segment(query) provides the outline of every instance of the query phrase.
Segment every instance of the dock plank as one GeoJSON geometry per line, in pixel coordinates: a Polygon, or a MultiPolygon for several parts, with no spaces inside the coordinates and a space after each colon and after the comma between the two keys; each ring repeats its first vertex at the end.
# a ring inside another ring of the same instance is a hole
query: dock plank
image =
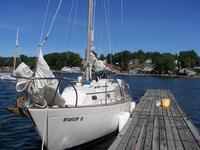
{"type": "Polygon", "coordinates": [[[142,150],[200,150],[200,136],[199,132],[196,128],[191,122],[176,101],[175,98],[169,90],[163,90],[157,89],[159,90],[147,90],[145,94],[141,98],[135,109],[133,111],[131,117],[121,131],[114,142],[109,148],[109,150],[135,150],[133,149],[142,150]],[[158,107],[155,105],[157,100],[161,101],[164,97],[170,99],[170,105],[167,109],[160,106],[158,107]]]}
{"type": "MultiPolygon", "coordinates": [[[[128,143],[134,130],[136,125],[137,125],[137,123],[141,118],[143,116],[133,113],[132,116],[133,119],[131,124],[127,130],[126,133],[125,137],[120,141],[121,144],[117,146],[117,149],[120,150],[126,149],[126,146],[128,143]]],[[[138,103],[138,108],[134,110],[139,113],[138,111],[139,109],[142,110],[146,107],[147,104],[145,103],[140,103],[139,105],[138,103]]],[[[143,101],[144,99],[144,97],[141,97],[140,101],[143,101]]],[[[114,150],[114,148],[110,148],[112,149],[114,150]]]]}

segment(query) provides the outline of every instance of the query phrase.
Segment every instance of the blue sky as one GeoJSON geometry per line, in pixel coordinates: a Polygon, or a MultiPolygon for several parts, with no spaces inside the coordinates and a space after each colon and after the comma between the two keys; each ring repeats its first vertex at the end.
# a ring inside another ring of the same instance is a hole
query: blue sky
{"type": "MultiPolygon", "coordinates": [[[[110,52],[114,53],[126,49],[132,51],[136,51],[141,48],[145,51],[155,51],[176,53],[183,50],[195,49],[198,54],[200,54],[200,0],[123,0],[123,16],[121,19],[121,0],[105,0],[109,2],[109,13],[110,19],[108,20],[110,25],[109,36],[110,34],[110,43],[109,45],[105,17],[104,0],[97,0],[96,6],[95,25],[95,42],[96,52],[106,54],[110,52]]],[[[47,0],[1,0],[0,11],[0,56],[12,56],[15,43],[16,30],[17,26],[20,28],[19,37],[20,54],[24,54],[29,56],[33,56],[37,55],[37,47],[41,32],[45,13],[45,9],[47,4],[47,0]]],[[[43,53],[60,52],[70,50],[84,56],[84,49],[86,48],[87,24],[87,0],[74,0],[74,8],[72,12],[71,19],[68,17],[73,0],[63,0],[60,10],[47,43],[45,45],[43,49],[43,53]]],[[[45,30],[45,34],[47,31],[59,1],[57,0],[50,0],[49,10],[45,30]]]]}

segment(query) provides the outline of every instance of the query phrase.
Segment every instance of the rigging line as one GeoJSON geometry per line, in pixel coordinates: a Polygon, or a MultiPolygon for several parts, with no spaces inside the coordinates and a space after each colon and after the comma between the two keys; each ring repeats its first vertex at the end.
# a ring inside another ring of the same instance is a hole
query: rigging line
{"type": "Polygon", "coordinates": [[[93,17],[92,22],[93,20],[92,24],[92,28],[94,28],[95,24],[95,20],[96,12],[96,0],[94,0],[93,3],[93,17]]]}
{"type": "Polygon", "coordinates": [[[123,0],[121,0],[121,25],[123,25],[123,0]]]}
{"type": "Polygon", "coordinates": [[[100,35],[100,40],[99,44],[100,42],[99,52],[100,54],[102,50],[102,46],[103,34],[103,24],[101,20],[101,24],[100,35]]]}
{"type": "MultiPolygon", "coordinates": [[[[40,44],[39,43],[38,50],[38,54],[42,51],[42,47],[48,39],[49,33],[50,35],[51,30],[56,18],[62,2],[62,0],[60,0],[57,8],[52,21],[46,36],[40,44]]],[[[35,77],[36,69],[37,71],[38,58],[36,58],[36,62],[32,77],[35,77]]]]}
{"type": "MultiPolygon", "coordinates": [[[[75,26],[77,21],[78,8],[78,0],[76,1],[75,10],[75,14],[74,19],[73,26],[75,26]]],[[[74,28],[73,29],[74,31],[74,28]]]]}
{"type": "Polygon", "coordinates": [[[92,27],[91,32],[92,32],[91,35],[91,48],[94,52],[95,48],[94,50],[95,47],[94,46],[94,33],[95,27],[94,29],[95,21],[95,11],[96,7],[95,9],[96,4],[96,0],[93,0],[92,9],[92,13],[93,11],[92,16],[92,22],[91,29],[92,27]]]}
{"type": "Polygon", "coordinates": [[[69,27],[70,28],[66,28],[66,32],[70,32],[67,34],[65,34],[64,40],[65,38],[64,42],[65,40],[64,45],[66,45],[67,50],[69,45],[69,40],[71,36],[71,32],[72,28],[71,30],[72,26],[71,28],[71,23],[70,23],[72,19],[71,20],[72,16],[72,12],[73,14],[75,0],[73,0],[70,6],[70,10],[67,18],[67,24],[69,27]]]}
{"type": "Polygon", "coordinates": [[[94,47],[95,49],[94,44],[94,33],[95,27],[94,29],[95,19],[95,7],[96,3],[95,5],[96,1],[94,0],[93,0],[92,7],[92,18],[91,22],[92,20],[91,25],[91,40],[90,38],[91,42],[90,45],[91,43],[91,50],[94,51],[95,50],[94,47]]]}
{"type": "MultiPolygon", "coordinates": [[[[100,24],[101,28],[100,29],[100,35],[99,46],[100,44],[99,49],[99,53],[103,52],[102,51],[102,41],[103,37],[102,39],[103,35],[103,28],[104,30],[103,25],[103,15],[104,17],[103,12],[105,11],[102,11],[100,14],[100,19],[101,17],[100,24]]],[[[99,10],[103,10],[103,5],[104,7],[103,1],[100,2],[102,2],[101,5],[101,9],[99,10]]]]}
{"type": "Polygon", "coordinates": [[[40,44],[39,46],[42,47],[47,40],[51,31],[53,25],[57,16],[59,10],[62,2],[62,0],[60,0],[56,11],[52,21],[50,25],[49,29],[46,36],[40,44]]]}
{"type": "MultiPolygon", "coordinates": [[[[107,0],[107,10],[108,24],[108,29],[110,41],[109,40],[110,44],[109,49],[109,53],[112,54],[111,51],[112,51],[111,48],[111,24],[110,26],[111,22],[110,11],[110,0],[107,0]]],[[[112,65],[112,57],[110,54],[110,60],[112,65]]]]}
{"type": "Polygon", "coordinates": [[[69,48],[72,36],[72,34],[74,31],[74,26],[76,25],[77,17],[78,12],[77,14],[78,10],[78,0],[76,0],[76,2],[74,8],[74,16],[72,25],[69,31],[69,34],[67,42],[67,50],[69,48]]]}
{"type": "Polygon", "coordinates": [[[70,8],[70,12],[68,17],[67,22],[69,25],[71,18],[73,9],[74,3],[75,0],[73,0],[70,8]]]}
{"type": "Polygon", "coordinates": [[[108,22],[109,32],[110,30],[110,25],[111,21],[110,12],[110,0],[107,0],[107,12],[108,22]]]}
{"type": "MultiPolygon", "coordinates": [[[[111,44],[110,35],[108,21],[108,11],[107,13],[108,9],[106,6],[106,0],[104,0],[104,5],[105,17],[106,27],[108,39],[108,42],[109,52],[111,52],[111,44]]],[[[111,55],[110,53],[110,55],[110,58],[112,64],[111,55]]]]}
{"type": "Polygon", "coordinates": [[[48,32],[47,33],[47,38],[49,35],[51,30],[56,18],[61,5],[62,1],[63,0],[60,0],[59,3],[58,7],[54,16],[51,24],[48,32]]]}
{"type": "Polygon", "coordinates": [[[42,27],[41,36],[40,34],[40,39],[39,43],[43,42],[42,41],[43,36],[44,32],[44,28],[46,23],[46,20],[48,13],[50,0],[48,0],[47,3],[46,10],[45,11],[45,15],[42,27]]]}

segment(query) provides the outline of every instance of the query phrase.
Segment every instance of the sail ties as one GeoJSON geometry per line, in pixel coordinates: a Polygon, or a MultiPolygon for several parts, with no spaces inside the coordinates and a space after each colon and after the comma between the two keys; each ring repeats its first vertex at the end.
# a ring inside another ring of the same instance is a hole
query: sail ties
{"type": "Polygon", "coordinates": [[[39,106],[43,107],[47,105],[50,106],[57,105],[60,107],[64,107],[65,100],[62,97],[59,92],[58,85],[58,81],[53,74],[50,69],[48,65],[44,59],[41,51],[40,50],[37,62],[37,67],[34,73],[25,63],[21,63],[14,72],[14,75],[18,77],[17,82],[16,89],[19,93],[23,91],[29,96],[32,103],[36,104],[39,106]],[[46,79],[48,78],[53,78],[51,79],[46,79]]]}

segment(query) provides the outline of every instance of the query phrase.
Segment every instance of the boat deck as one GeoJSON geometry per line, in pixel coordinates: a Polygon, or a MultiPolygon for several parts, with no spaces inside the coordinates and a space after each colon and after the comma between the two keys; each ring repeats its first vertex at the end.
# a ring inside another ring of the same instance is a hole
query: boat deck
{"type": "Polygon", "coordinates": [[[132,113],[132,117],[128,121],[116,138],[112,145],[110,146],[109,150],[131,150],[135,149],[142,150],[189,150],[200,150],[200,136],[199,132],[191,122],[188,118],[186,114],[185,114],[177,103],[174,97],[169,90],[148,90],[142,98],[141,96],[140,102],[136,106],[136,107],[132,113]],[[156,100],[160,100],[163,98],[170,98],[170,105],[168,108],[158,107],[154,104],[156,100]]]}

